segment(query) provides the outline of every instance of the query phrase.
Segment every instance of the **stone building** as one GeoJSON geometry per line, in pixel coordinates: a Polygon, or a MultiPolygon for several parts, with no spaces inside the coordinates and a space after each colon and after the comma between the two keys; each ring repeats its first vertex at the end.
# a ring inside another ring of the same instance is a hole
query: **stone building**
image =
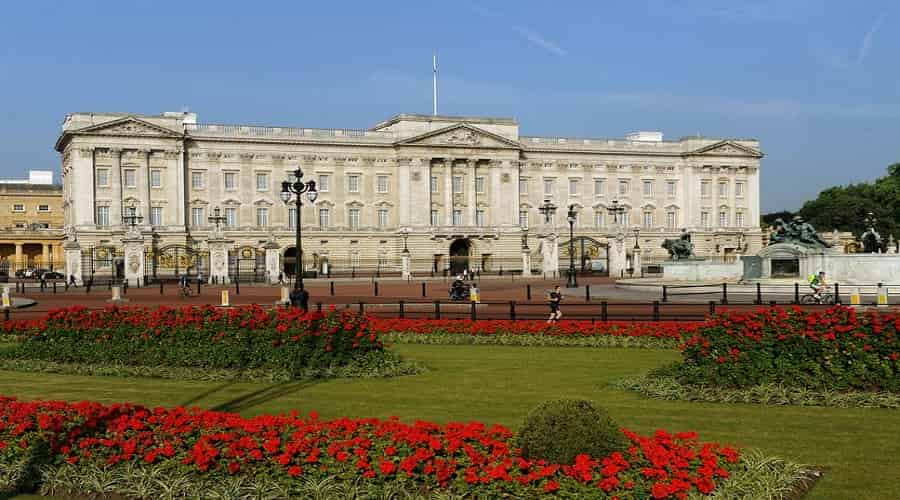
{"type": "Polygon", "coordinates": [[[53,175],[51,171],[29,171],[29,179],[15,180],[0,180],[0,275],[13,276],[16,270],[31,268],[63,269],[64,265],[62,247],[64,241],[63,224],[63,199],[61,186],[53,183],[53,175]]]}
{"type": "Polygon", "coordinates": [[[230,267],[246,257],[243,269],[258,269],[267,258],[293,272],[295,211],[279,199],[281,183],[298,167],[318,185],[318,199],[302,207],[303,269],[335,273],[400,271],[403,248],[408,247],[412,274],[477,269],[485,272],[520,271],[527,260],[536,271],[568,266],[568,205],[577,211],[575,250],[580,270],[602,272],[611,267],[609,248],[616,237],[629,256],[638,251],[644,264],[666,258],[660,242],[688,229],[699,255],[725,257],[760,249],[759,170],[762,156],[758,140],[691,137],[665,142],[660,132],[638,132],[621,139],[599,139],[522,136],[514,119],[400,114],[369,129],[319,129],[198,123],[196,114],[177,112],[154,116],[114,113],[74,113],[67,116],[55,148],[61,153],[67,229],[82,247],[119,246],[126,229],[121,216],[133,210],[144,218],[135,230],[150,253],[174,244],[203,253],[208,237],[228,242],[230,267]],[[224,218],[223,234],[216,235],[208,217],[217,211],[224,218]],[[558,208],[548,224],[539,209],[547,199],[558,208]],[[615,203],[625,210],[615,221],[608,210],[615,203]]]}

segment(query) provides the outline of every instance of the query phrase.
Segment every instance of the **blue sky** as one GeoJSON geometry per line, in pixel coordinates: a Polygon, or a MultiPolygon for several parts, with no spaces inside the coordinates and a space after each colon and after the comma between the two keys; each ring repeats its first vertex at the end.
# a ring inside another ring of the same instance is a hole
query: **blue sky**
{"type": "Polygon", "coordinates": [[[396,113],[431,111],[431,53],[439,53],[440,113],[516,117],[523,134],[617,137],[634,130],[661,130],[671,139],[694,134],[759,138],[767,158],[763,159],[762,209],[796,208],[824,187],[882,176],[887,165],[899,160],[900,66],[896,64],[900,42],[900,9],[891,1],[760,0],[756,1],[643,0],[564,2],[426,2],[285,2],[51,1],[6,2],[0,15],[0,177],[22,177],[28,169],[58,167],[59,158],[52,148],[65,113],[76,111],[125,111],[153,114],[187,108],[200,114],[201,122],[264,124],[291,126],[365,128],[396,113]]]}

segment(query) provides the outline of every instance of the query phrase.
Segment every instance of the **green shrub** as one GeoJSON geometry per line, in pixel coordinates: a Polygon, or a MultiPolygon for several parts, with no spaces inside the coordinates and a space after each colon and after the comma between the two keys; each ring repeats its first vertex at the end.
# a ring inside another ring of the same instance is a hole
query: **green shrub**
{"type": "Polygon", "coordinates": [[[521,448],[523,456],[534,459],[544,459],[552,463],[571,464],[578,454],[587,454],[593,457],[604,457],[615,451],[624,449],[627,442],[623,434],[606,412],[587,400],[561,399],[544,402],[532,410],[526,418],[515,443],[521,448]]]}
{"type": "Polygon", "coordinates": [[[17,442],[13,441],[5,444],[0,453],[0,498],[5,498],[20,493],[33,491],[40,480],[41,473],[40,468],[50,463],[50,455],[45,441],[30,434],[31,442],[24,438],[17,442]],[[27,442],[27,447],[23,448],[20,443],[27,442]]]}

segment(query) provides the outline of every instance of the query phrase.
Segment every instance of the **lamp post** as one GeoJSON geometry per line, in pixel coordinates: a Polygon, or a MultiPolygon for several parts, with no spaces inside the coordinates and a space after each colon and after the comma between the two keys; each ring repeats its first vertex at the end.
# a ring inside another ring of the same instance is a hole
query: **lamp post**
{"type": "Polygon", "coordinates": [[[573,288],[577,287],[576,270],[574,262],[574,225],[577,219],[577,215],[574,204],[570,204],[568,208],[567,218],[570,228],[570,237],[569,246],[570,262],[567,281],[567,288],[573,288]]]}
{"type": "Polygon", "coordinates": [[[620,215],[625,212],[625,206],[621,204],[616,198],[611,203],[607,209],[608,213],[612,216],[613,220],[613,225],[617,227],[620,222],[620,215]]]}
{"type": "Polygon", "coordinates": [[[220,235],[220,225],[227,221],[227,217],[221,214],[221,210],[217,206],[214,210],[213,215],[208,216],[209,223],[214,224],[216,228],[216,235],[220,235]]]}
{"type": "Polygon", "coordinates": [[[304,183],[302,180],[303,174],[302,170],[298,167],[293,174],[294,180],[283,181],[280,196],[285,205],[289,204],[293,194],[296,206],[295,241],[295,269],[296,277],[293,289],[298,290],[303,288],[303,273],[301,265],[302,248],[301,243],[301,220],[302,194],[306,193],[307,197],[311,203],[315,202],[318,194],[314,180],[310,180],[304,183]]]}
{"type": "Polygon", "coordinates": [[[544,221],[547,225],[551,222],[552,218],[556,211],[557,207],[553,204],[551,200],[545,199],[543,205],[539,206],[539,210],[544,216],[544,221]]]}
{"type": "Polygon", "coordinates": [[[137,214],[136,207],[132,205],[129,209],[127,215],[122,216],[123,223],[129,225],[131,229],[131,231],[135,231],[135,227],[143,222],[143,217],[137,214]]]}
{"type": "Polygon", "coordinates": [[[402,252],[405,254],[409,254],[408,245],[407,247],[407,242],[409,230],[408,228],[403,228],[401,231],[401,236],[402,234],[404,246],[402,252]]]}

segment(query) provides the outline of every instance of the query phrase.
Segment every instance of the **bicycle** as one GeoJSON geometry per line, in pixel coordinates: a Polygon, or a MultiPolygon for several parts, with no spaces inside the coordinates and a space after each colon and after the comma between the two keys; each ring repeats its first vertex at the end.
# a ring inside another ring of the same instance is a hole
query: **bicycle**
{"type": "Polygon", "coordinates": [[[193,295],[193,291],[189,284],[184,286],[180,286],[180,293],[181,297],[192,297],[193,295]]]}
{"type": "Polygon", "coordinates": [[[818,297],[813,293],[803,295],[800,299],[800,304],[809,305],[819,305],[823,304],[832,305],[836,303],[836,299],[833,293],[827,293],[827,292],[818,297]]]}

